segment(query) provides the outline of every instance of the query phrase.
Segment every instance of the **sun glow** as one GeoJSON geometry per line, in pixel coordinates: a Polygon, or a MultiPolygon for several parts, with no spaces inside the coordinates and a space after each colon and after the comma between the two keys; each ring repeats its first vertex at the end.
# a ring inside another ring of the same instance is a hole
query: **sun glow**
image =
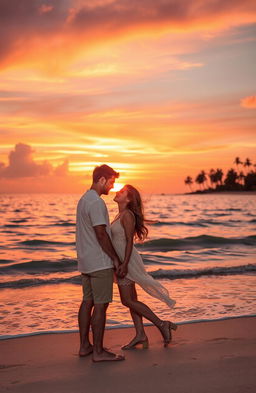
{"type": "Polygon", "coordinates": [[[112,187],[111,192],[116,192],[121,190],[124,186],[124,184],[120,183],[115,183],[113,189],[112,187]]]}

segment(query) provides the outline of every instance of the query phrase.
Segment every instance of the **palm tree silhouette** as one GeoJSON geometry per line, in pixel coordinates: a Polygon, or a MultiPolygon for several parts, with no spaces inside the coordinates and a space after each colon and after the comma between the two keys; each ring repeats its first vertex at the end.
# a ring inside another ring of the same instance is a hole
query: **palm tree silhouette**
{"type": "Polygon", "coordinates": [[[216,182],[216,171],[213,169],[211,169],[208,175],[210,179],[211,184],[212,188],[213,186],[216,182]]]}
{"type": "Polygon", "coordinates": [[[204,189],[204,184],[206,180],[206,175],[204,171],[202,170],[197,176],[195,180],[199,185],[201,189],[201,186],[202,184],[204,189]]]}
{"type": "Polygon", "coordinates": [[[250,159],[248,158],[247,157],[243,165],[245,166],[243,167],[248,167],[248,171],[249,171],[249,167],[252,166],[252,163],[250,159]]]}
{"type": "Polygon", "coordinates": [[[203,181],[203,186],[205,182],[208,189],[209,187],[208,180],[207,179],[207,175],[205,171],[203,170],[202,169],[201,174],[203,181]]]}
{"type": "Polygon", "coordinates": [[[238,175],[238,181],[241,182],[239,183],[243,185],[245,176],[243,172],[244,171],[240,171],[240,173],[238,175]]]}
{"type": "MultiPolygon", "coordinates": [[[[256,190],[256,170],[253,168],[256,168],[256,164],[251,161],[248,157],[243,163],[238,156],[234,161],[238,169],[239,165],[243,165],[244,168],[248,168],[247,174],[240,170],[240,173],[233,168],[228,170],[224,180],[224,174],[222,168],[212,169],[211,168],[208,174],[203,170],[197,175],[194,181],[198,184],[201,191],[213,191],[213,186],[215,183],[215,190],[219,192],[220,191],[251,191],[256,190]],[[207,179],[207,175],[211,183],[211,187],[208,186],[207,179]],[[205,182],[207,186],[207,190],[205,187],[205,182]],[[249,168],[252,167],[252,169],[249,168]]],[[[187,176],[187,177],[184,181],[191,189],[191,185],[193,182],[191,176],[187,176]]]]}
{"type": "Polygon", "coordinates": [[[186,176],[188,177],[184,180],[185,184],[189,186],[191,193],[192,191],[191,185],[193,184],[193,182],[192,177],[188,176],[186,176]]]}
{"type": "Polygon", "coordinates": [[[222,180],[223,176],[223,172],[222,169],[218,168],[217,167],[216,174],[216,180],[218,184],[218,181],[221,186],[223,184],[222,180]]]}
{"type": "Polygon", "coordinates": [[[238,175],[236,171],[232,168],[228,171],[228,172],[225,179],[225,185],[227,186],[228,190],[232,190],[236,189],[237,184],[236,181],[238,179],[238,175]]]}
{"type": "Polygon", "coordinates": [[[236,164],[238,170],[239,165],[243,165],[243,164],[239,157],[236,157],[234,161],[235,165],[236,164]]]}

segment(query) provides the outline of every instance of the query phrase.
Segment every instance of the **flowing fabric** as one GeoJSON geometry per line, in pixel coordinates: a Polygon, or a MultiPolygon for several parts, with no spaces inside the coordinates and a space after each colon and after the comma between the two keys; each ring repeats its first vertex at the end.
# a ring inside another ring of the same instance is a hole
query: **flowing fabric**
{"type": "MultiPolygon", "coordinates": [[[[128,272],[126,276],[127,278],[136,283],[146,292],[152,296],[167,304],[170,308],[174,307],[176,301],[170,298],[168,290],[163,286],[162,286],[160,282],[156,280],[146,272],[143,261],[140,255],[134,245],[128,265],[128,272]]],[[[112,242],[115,249],[120,259],[123,260],[125,255],[126,241],[125,232],[119,218],[111,224],[111,228],[112,242]]]]}

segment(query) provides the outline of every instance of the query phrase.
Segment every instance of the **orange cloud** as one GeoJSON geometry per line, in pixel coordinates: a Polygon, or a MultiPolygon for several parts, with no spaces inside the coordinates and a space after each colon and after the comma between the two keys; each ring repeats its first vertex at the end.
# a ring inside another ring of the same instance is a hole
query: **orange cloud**
{"type": "Polygon", "coordinates": [[[39,193],[52,192],[57,193],[61,192],[68,193],[81,193],[84,188],[84,182],[86,181],[88,185],[91,180],[91,174],[85,172],[82,177],[70,173],[68,159],[65,159],[61,164],[53,166],[48,160],[38,160],[37,156],[34,158],[35,151],[29,145],[20,143],[8,154],[8,164],[0,163],[0,193],[4,192],[7,193],[39,193]]]}
{"type": "Polygon", "coordinates": [[[54,174],[58,176],[66,176],[68,173],[68,162],[66,161],[62,164],[54,169],[50,163],[46,159],[43,163],[39,164],[36,163],[33,158],[33,150],[30,145],[20,143],[16,145],[14,151],[9,152],[9,161],[8,165],[3,164],[5,163],[0,163],[0,177],[5,178],[24,178],[29,177],[48,176],[54,174]]]}
{"type": "Polygon", "coordinates": [[[54,9],[53,5],[42,4],[38,9],[40,11],[38,12],[42,14],[50,12],[54,9]]]}
{"type": "Polygon", "coordinates": [[[242,107],[252,109],[256,108],[256,96],[249,96],[247,97],[246,97],[242,99],[241,98],[240,104],[242,107]]]}

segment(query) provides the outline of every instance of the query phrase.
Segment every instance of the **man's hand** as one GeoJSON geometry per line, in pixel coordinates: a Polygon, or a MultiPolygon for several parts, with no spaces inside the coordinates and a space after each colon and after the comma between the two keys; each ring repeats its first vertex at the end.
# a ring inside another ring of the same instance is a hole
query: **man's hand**
{"type": "Polygon", "coordinates": [[[128,271],[128,268],[126,264],[121,264],[118,268],[116,272],[117,276],[121,278],[123,278],[127,275],[128,271]]]}
{"type": "Polygon", "coordinates": [[[101,247],[106,254],[112,259],[114,267],[114,270],[117,271],[122,262],[121,261],[114,248],[108,233],[107,233],[105,225],[99,225],[94,227],[94,230],[98,241],[101,247]]]}
{"type": "Polygon", "coordinates": [[[115,258],[114,260],[113,258],[113,263],[115,272],[117,273],[119,268],[121,265],[121,261],[119,259],[115,258]]]}

